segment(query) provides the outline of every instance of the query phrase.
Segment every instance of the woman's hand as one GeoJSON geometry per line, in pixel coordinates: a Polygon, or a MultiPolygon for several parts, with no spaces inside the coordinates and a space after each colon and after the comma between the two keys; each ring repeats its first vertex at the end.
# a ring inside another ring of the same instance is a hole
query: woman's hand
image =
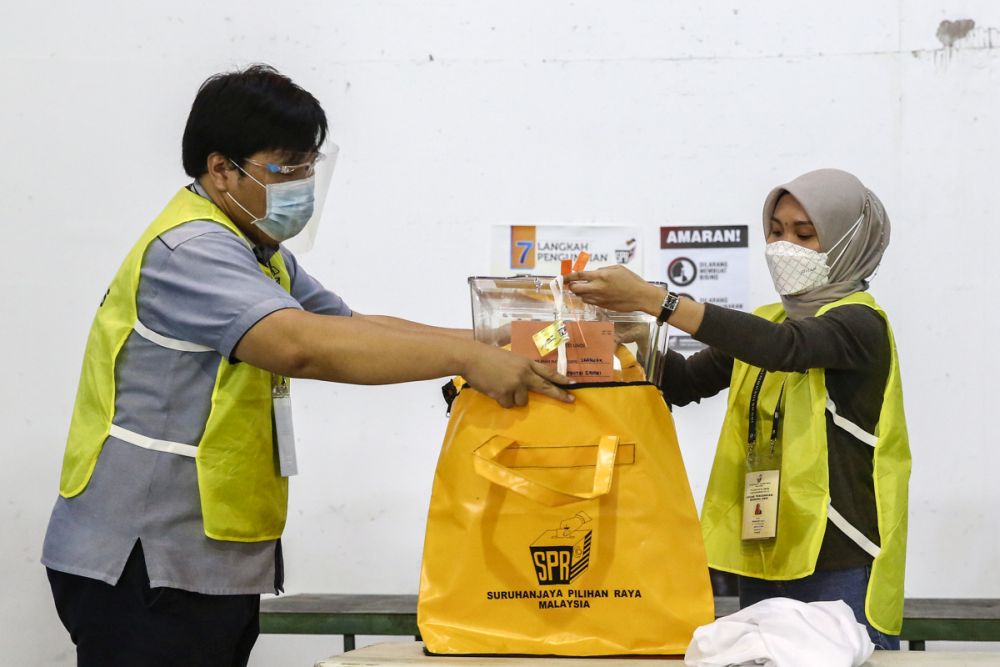
{"type": "MultiPolygon", "coordinates": [[[[570,290],[584,301],[612,311],[627,312],[641,311],[658,318],[666,295],[666,289],[647,282],[623,266],[616,265],[587,272],[574,272],[564,276],[564,282],[570,290]]],[[[683,297],[679,301],[677,308],[668,320],[670,324],[687,333],[695,335],[704,319],[705,305],[683,297]]]]}
{"type": "Polygon", "coordinates": [[[570,290],[588,304],[592,304],[610,310],[624,312],[642,311],[654,316],[658,316],[666,293],[664,289],[649,283],[623,266],[617,265],[592,271],[574,272],[565,276],[564,281],[570,290]]]}

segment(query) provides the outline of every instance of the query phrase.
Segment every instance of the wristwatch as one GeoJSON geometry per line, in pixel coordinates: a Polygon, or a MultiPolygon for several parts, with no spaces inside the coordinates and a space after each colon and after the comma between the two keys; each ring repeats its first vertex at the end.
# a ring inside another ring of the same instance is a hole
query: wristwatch
{"type": "Polygon", "coordinates": [[[679,302],[679,296],[668,291],[662,303],[660,314],[657,318],[658,325],[663,325],[675,311],[679,302]]]}

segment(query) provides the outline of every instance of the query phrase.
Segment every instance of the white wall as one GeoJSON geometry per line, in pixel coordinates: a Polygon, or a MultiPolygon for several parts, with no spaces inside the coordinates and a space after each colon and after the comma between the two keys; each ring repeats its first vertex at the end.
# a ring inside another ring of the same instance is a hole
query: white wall
{"type": "MultiPolygon", "coordinates": [[[[214,72],[255,61],[273,63],[319,97],[328,112],[341,155],[318,248],[302,258],[304,265],[361,312],[385,312],[452,326],[469,325],[465,277],[488,268],[488,225],[499,222],[598,222],[642,225],[651,244],[661,224],[758,223],[763,197],[772,186],[809,169],[831,165],[854,171],[883,198],[894,224],[892,246],[872,289],[892,317],[900,347],[914,460],[907,595],[1000,597],[997,517],[1000,452],[988,418],[994,408],[989,381],[1000,372],[994,348],[998,194],[996,162],[1000,145],[1000,8],[987,0],[809,3],[786,0],[771,3],[446,1],[77,3],[9,3],[0,13],[0,184],[6,254],[0,284],[5,322],[0,335],[4,372],[0,395],[6,462],[1,466],[0,661],[21,665],[70,665],[72,646],[56,618],[38,556],[56,482],[87,327],[115,267],[145,224],[184,181],[178,149],[186,114],[200,81],[214,72]],[[943,20],[974,19],[978,28],[946,50],[936,33],[943,20]]],[[[302,475],[294,483],[287,536],[288,592],[416,592],[424,519],[436,455],[446,421],[436,381],[382,389],[299,383],[296,399],[302,475]]],[[[717,398],[678,412],[678,426],[695,495],[702,496],[723,405],[717,398]]],[[[253,664],[306,664],[339,649],[339,639],[262,637],[253,664]]],[[[751,302],[774,300],[764,263],[756,260],[751,275],[751,302]]]]}

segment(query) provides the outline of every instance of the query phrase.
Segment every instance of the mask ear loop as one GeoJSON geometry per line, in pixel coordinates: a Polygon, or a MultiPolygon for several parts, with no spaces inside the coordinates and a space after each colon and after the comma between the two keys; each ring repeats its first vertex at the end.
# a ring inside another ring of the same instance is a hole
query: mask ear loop
{"type": "Polygon", "coordinates": [[[268,186],[254,177],[237,163],[233,160],[230,160],[234,166],[256,183],[266,190],[268,186]]]}
{"type": "Polygon", "coordinates": [[[844,244],[836,259],[829,264],[831,271],[840,260],[859,232],[865,216],[865,212],[868,208],[868,202],[866,201],[865,206],[860,216],[852,226],[826,253],[828,257],[834,252],[834,249],[844,244]]]}
{"type": "Polygon", "coordinates": [[[250,224],[256,225],[260,221],[264,219],[263,217],[260,218],[256,217],[227,191],[225,194],[232,201],[245,213],[251,218],[250,224]]]}
{"type": "MultiPolygon", "coordinates": [[[[265,216],[258,217],[253,214],[237,200],[228,191],[224,194],[232,201],[245,213],[251,218],[251,224],[257,225],[256,224],[267,216],[267,212],[265,210],[265,216]]],[[[265,194],[267,191],[267,186],[254,177],[233,160],[230,160],[233,165],[252,180],[265,189],[265,194]]]]}

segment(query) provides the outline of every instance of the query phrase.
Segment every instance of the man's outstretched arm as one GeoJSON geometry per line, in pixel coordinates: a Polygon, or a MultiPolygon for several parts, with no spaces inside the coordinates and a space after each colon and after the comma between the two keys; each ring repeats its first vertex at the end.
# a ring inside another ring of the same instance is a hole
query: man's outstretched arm
{"type": "Polygon", "coordinates": [[[545,366],[512,353],[464,338],[415,329],[398,328],[361,318],[318,315],[290,308],[274,312],[263,318],[248,331],[235,348],[234,356],[243,361],[272,372],[294,377],[355,384],[386,384],[462,375],[472,387],[496,400],[503,407],[526,405],[529,392],[537,392],[568,402],[573,400],[572,395],[555,385],[569,382],[545,366]]]}

